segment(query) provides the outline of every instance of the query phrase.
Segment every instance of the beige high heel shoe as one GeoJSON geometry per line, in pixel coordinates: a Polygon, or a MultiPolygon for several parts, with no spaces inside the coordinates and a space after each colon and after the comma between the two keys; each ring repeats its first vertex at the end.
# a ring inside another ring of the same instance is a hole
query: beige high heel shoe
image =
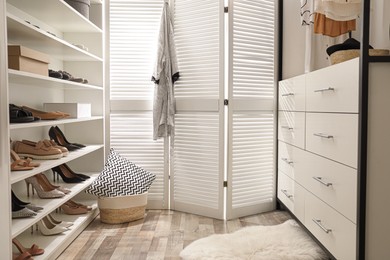
{"type": "Polygon", "coordinates": [[[27,187],[27,195],[29,198],[29,193],[30,184],[32,187],[32,193],[34,196],[34,188],[41,199],[45,199],[60,198],[65,196],[66,195],[62,192],[55,189],[51,189],[44,185],[40,179],[35,176],[31,176],[33,177],[26,178],[25,180],[27,187]]]}
{"type": "Polygon", "coordinates": [[[43,173],[40,173],[36,175],[37,178],[41,180],[41,184],[45,185],[46,190],[57,190],[63,192],[65,194],[67,194],[71,192],[72,191],[66,188],[62,188],[61,186],[55,185],[52,184],[43,173]]]}
{"type": "Polygon", "coordinates": [[[72,222],[62,221],[56,219],[52,216],[51,215],[50,213],[49,215],[47,215],[48,220],[54,225],[62,227],[67,228],[71,227],[73,224],[72,222]]]}

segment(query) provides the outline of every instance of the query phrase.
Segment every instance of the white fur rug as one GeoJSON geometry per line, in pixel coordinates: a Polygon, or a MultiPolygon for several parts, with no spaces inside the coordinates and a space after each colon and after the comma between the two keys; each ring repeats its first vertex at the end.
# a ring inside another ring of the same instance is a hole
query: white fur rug
{"type": "Polygon", "coordinates": [[[181,251],[180,255],[184,260],[227,259],[253,259],[276,260],[315,260],[326,259],[326,256],[322,249],[310,238],[294,220],[288,220],[282,224],[273,226],[256,226],[246,227],[230,234],[217,234],[197,240],[193,242],[181,251]]]}

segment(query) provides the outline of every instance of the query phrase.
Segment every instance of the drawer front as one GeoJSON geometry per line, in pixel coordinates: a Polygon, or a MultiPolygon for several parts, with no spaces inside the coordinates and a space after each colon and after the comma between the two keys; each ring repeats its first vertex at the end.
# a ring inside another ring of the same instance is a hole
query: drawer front
{"type": "Polygon", "coordinates": [[[278,170],[282,172],[292,179],[295,180],[294,162],[294,156],[293,151],[294,153],[294,149],[300,149],[286,143],[279,141],[278,144],[278,170]]]}
{"type": "Polygon", "coordinates": [[[312,234],[338,259],[343,260],[352,260],[356,259],[356,225],[331,208],[326,204],[309,192],[307,191],[305,195],[305,225],[312,234]]]}
{"type": "Polygon", "coordinates": [[[305,148],[305,112],[299,112],[279,111],[278,137],[282,141],[299,147],[303,149],[305,148]]]}
{"type": "Polygon", "coordinates": [[[358,113],[359,70],[358,65],[358,59],[354,59],[349,61],[324,68],[307,74],[306,81],[306,111],[313,112],[341,112],[358,113]]]}
{"type": "Polygon", "coordinates": [[[296,181],[329,205],[335,209],[354,223],[356,223],[357,197],[357,170],[352,168],[305,151],[296,148],[293,149],[294,159],[294,169],[296,173],[296,181]]]}
{"type": "Polygon", "coordinates": [[[303,224],[305,215],[304,210],[304,200],[305,192],[304,188],[295,182],[285,174],[279,171],[278,178],[278,188],[277,195],[279,199],[303,224]]]}
{"type": "Polygon", "coordinates": [[[342,163],[357,169],[358,118],[358,114],[336,114],[314,113],[306,113],[306,149],[312,152],[342,163]]]}
{"type": "Polygon", "coordinates": [[[296,77],[285,80],[279,82],[279,110],[296,111],[305,111],[305,75],[301,75],[296,77]]]}

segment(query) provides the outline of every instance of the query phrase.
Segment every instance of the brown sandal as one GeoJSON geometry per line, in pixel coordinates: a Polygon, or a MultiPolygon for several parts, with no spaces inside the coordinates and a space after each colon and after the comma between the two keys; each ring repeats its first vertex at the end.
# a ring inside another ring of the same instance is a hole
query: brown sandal
{"type": "Polygon", "coordinates": [[[33,163],[31,159],[29,158],[25,159],[21,159],[17,153],[16,155],[16,152],[12,150],[10,150],[11,159],[14,161],[11,164],[11,171],[21,171],[30,170],[34,168],[35,167],[37,167],[41,164],[37,163],[33,163]]]}
{"type": "MultiPolygon", "coordinates": [[[[41,255],[44,253],[44,249],[40,248],[39,247],[38,245],[34,244],[28,249],[23,246],[18,240],[14,239],[12,239],[12,242],[18,249],[22,254],[27,253],[31,256],[41,255]]],[[[24,259],[23,257],[22,259],[24,259]]],[[[29,259],[28,257],[27,259],[29,259]]]]}
{"type": "Polygon", "coordinates": [[[33,260],[32,255],[27,252],[26,252],[19,254],[13,253],[13,255],[12,259],[15,260],[33,260]]]}

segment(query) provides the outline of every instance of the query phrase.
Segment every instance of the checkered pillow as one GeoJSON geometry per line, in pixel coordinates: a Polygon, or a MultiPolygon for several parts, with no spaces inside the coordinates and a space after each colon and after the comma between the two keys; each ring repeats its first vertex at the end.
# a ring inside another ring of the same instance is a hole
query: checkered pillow
{"type": "Polygon", "coordinates": [[[108,157],[103,170],[101,173],[85,191],[86,192],[101,197],[110,197],[140,194],[148,191],[156,176],[131,162],[127,159],[121,156],[111,148],[110,153],[108,157]]]}

